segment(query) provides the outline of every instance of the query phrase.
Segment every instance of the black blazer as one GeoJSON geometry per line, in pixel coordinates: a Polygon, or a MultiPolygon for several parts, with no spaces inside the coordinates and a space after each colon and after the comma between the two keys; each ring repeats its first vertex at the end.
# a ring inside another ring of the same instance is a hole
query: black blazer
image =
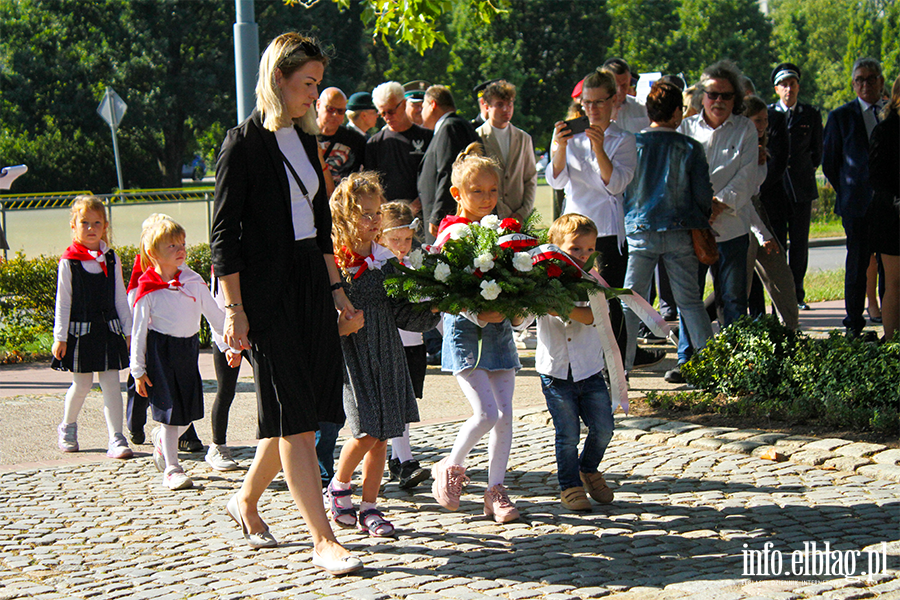
{"type": "MultiPolygon", "coordinates": [[[[242,303],[252,329],[266,329],[280,297],[293,254],[294,235],[287,175],[274,133],[263,128],[260,114],[255,110],[248,119],[228,132],[217,159],[215,197],[210,243],[213,269],[217,277],[240,273],[242,303]]],[[[295,127],[319,179],[319,189],[313,200],[316,241],[323,254],[333,254],[331,215],[318,155],[316,138],[295,127]]]]}
{"type": "MultiPolygon", "coordinates": [[[[823,150],[823,128],[821,116],[818,110],[808,104],[798,103],[795,107],[793,115],[788,123],[788,127],[790,135],[790,156],[785,184],[792,201],[802,203],[811,202],[818,197],[818,189],[816,183],[816,170],[821,163],[823,150]],[[786,182],[789,177],[790,185],[786,182]]],[[[772,109],[778,104],[771,105],[772,109]]]]}
{"type": "MultiPolygon", "coordinates": [[[[447,116],[430,143],[419,168],[417,187],[422,206],[423,218],[426,224],[438,225],[445,216],[456,213],[456,203],[450,193],[452,165],[460,152],[473,142],[480,141],[473,125],[454,112],[447,116]]],[[[433,241],[431,235],[427,234],[428,241],[433,241]]]]}

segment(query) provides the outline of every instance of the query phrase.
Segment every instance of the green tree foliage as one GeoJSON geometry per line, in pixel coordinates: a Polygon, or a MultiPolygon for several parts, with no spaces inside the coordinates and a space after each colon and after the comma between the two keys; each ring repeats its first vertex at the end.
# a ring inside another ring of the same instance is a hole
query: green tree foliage
{"type": "Polygon", "coordinates": [[[637,72],[650,72],[677,73],[681,70],[677,58],[680,53],[675,35],[680,27],[678,12],[681,3],[677,0],[609,0],[609,13],[612,19],[611,33],[614,37],[609,51],[617,56],[626,58],[630,66],[637,72]]]}

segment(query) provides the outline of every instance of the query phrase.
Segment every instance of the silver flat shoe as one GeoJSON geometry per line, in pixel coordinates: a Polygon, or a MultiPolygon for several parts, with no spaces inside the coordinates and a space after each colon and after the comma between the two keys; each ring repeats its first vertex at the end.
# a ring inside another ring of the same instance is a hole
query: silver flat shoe
{"type": "Polygon", "coordinates": [[[317,567],[324,570],[332,575],[344,575],[359,570],[363,568],[363,564],[361,560],[355,556],[351,555],[342,559],[334,560],[325,559],[314,549],[312,555],[312,564],[317,567]]]}
{"type": "Polygon", "coordinates": [[[226,510],[231,518],[240,526],[244,537],[251,547],[256,548],[263,548],[274,547],[278,545],[277,541],[271,533],[267,529],[261,532],[255,533],[250,533],[242,518],[239,507],[237,497],[237,493],[230,498],[226,506],[226,510]]]}

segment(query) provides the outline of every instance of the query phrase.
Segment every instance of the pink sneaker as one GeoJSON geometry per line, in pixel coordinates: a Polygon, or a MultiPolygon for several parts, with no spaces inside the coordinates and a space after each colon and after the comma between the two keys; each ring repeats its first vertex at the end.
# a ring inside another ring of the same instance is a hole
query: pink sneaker
{"type": "Polygon", "coordinates": [[[458,510],[462,488],[468,483],[469,479],[465,474],[466,468],[460,465],[450,465],[447,457],[432,466],[432,476],[433,480],[432,491],[436,501],[445,508],[452,511],[458,510]]]}
{"type": "Polygon", "coordinates": [[[484,497],[484,516],[493,516],[494,520],[500,523],[506,523],[517,519],[521,516],[515,506],[509,498],[506,490],[502,484],[497,484],[486,491],[484,497]]]}

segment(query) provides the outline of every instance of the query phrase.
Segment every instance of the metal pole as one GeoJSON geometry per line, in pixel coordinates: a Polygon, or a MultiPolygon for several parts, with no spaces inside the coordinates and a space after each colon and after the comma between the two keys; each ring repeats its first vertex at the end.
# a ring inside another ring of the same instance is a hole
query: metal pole
{"type": "Polygon", "coordinates": [[[258,27],[255,21],[254,10],[254,0],[235,0],[236,10],[236,21],[234,26],[237,104],[237,119],[239,124],[247,118],[255,107],[255,88],[260,54],[259,45],[258,27]]]}
{"type": "MultiPolygon", "coordinates": [[[[0,200],[0,221],[2,221],[2,226],[0,226],[0,230],[2,230],[4,237],[8,230],[6,220],[6,210],[5,208],[6,204],[4,200],[0,200]]],[[[3,256],[4,260],[8,260],[7,248],[3,248],[3,256]]],[[[7,246],[8,244],[8,238],[7,240],[7,246]]]]}
{"type": "Polygon", "coordinates": [[[110,128],[111,128],[116,169],[119,191],[124,189],[120,158],[117,140],[117,128],[114,124],[118,122],[116,114],[116,106],[110,94],[110,88],[106,88],[106,97],[110,107],[111,121],[110,128]]]}

